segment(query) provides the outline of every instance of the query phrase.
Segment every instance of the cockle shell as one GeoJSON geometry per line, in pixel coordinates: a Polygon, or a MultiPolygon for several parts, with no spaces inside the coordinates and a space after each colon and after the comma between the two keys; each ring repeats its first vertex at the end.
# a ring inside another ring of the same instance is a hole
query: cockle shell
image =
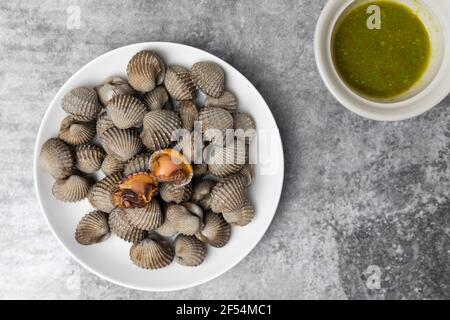
{"type": "Polygon", "coordinates": [[[247,189],[247,179],[242,175],[238,174],[220,180],[214,187],[211,192],[211,209],[216,213],[231,212],[236,210],[240,208],[244,203],[246,199],[247,189]]]}
{"type": "Polygon", "coordinates": [[[56,179],[64,179],[68,177],[72,174],[74,167],[74,158],[69,146],[65,142],[57,138],[53,138],[46,141],[43,145],[41,149],[40,158],[40,165],[42,168],[56,179]]]}
{"type": "Polygon", "coordinates": [[[188,201],[191,197],[192,191],[192,187],[190,184],[182,186],[181,187],[171,183],[163,183],[159,185],[159,193],[162,199],[166,202],[174,202],[178,204],[188,201]]]}
{"type": "Polygon", "coordinates": [[[87,178],[77,175],[73,175],[68,178],[64,180],[56,180],[52,188],[52,192],[56,199],[65,202],[77,202],[87,197],[91,183],[87,178]]]}
{"type": "Polygon", "coordinates": [[[143,148],[142,142],[140,140],[138,131],[135,129],[119,129],[114,127],[108,130],[101,135],[100,138],[102,145],[106,152],[111,155],[122,161],[126,161],[130,159],[139,153],[143,148]]]}
{"type": "Polygon", "coordinates": [[[145,269],[159,269],[167,266],[173,261],[174,257],[174,249],[172,245],[166,240],[156,234],[150,234],[149,236],[138,243],[133,244],[130,250],[130,258],[133,263],[139,267],[145,269]]]}
{"type": "Polygon", "coordinates": [[[198,239],[214,247],[219,248],[224,247],[228,242],[230,238],[231,234],[231,226],[226,222],[222,216],[209,211],[205,214],[204,221],[204,228],[200,232],[195,235],[198,239]]]}
{"type": "Polygon", "coordinates": [[[111,119],[107,112],[105,111],[99,115],[96,125],[96,131],[98,136],[100,137],[104,134],[103,133],[110,129],[115,127],[114,124],[111,119]]]}
{"type": "Polygon", "coordinates": [[[239,173],[241,175],[246,179],[246,183],[248,187],[249,186],[254,182],[255,178],[255,174],[253,166],[254,165],[246,164],[239,173]]]}
{"type": "Polygon", "coordinates": [[[206,95],[217,98],[223,94],[224,90],[225,74],[223,69],[217,64],[213,62],[198,62],[193,65],[191,69],[191,77],[196,87],[203,91],[206,95]]]}
{"type": "Polygon", "coordinates": [[[191,200],[196,203],[199,205],[205,210],[209,210],[211,207],[211,192],[217,182],[216,181],[204,179],[198,183],[197,183],[193,189],[191,200]]]}
{"type": "Polygon", "coordinates": [[[191,77],[190,71],[183,67],[174,65],[168,67],[165,78],[164,83],[165,86],[170,95],[176,100],[180,101],[183,100],[189,100],[195,98],[196,89],[191,77]]]}
{"type": "Polygon", "coordinates": [[[62,108],[75,119],[79,121],[84,121],[88,122],[96,119],[102,108],[101,104],[99,103],[97,95],[94,89],[85,87],[80,87],[74,89],[66,94],[62,99],[62,108]]]}
{"type": "Polygon", "coordinates": [[[186,266],[194,267],[202,264],[206,257],[207,249],[204,243],[193,236],[188,236],[180,234],[177,237],[174,242],[175,254],[175,261],[181,265],[186,266]]]}
{"type": "Polygon", "coordinates": [[[222,178],[238,173],[242,169],[246,162],[246,148],[238,143],[235,143],[230,146],[220,147],[216,147],[213,149],[213,153],[210,157],[208,162],[208,166],[210,173],[218,177],[222,178]]]}
{"type": "Polygon", "coordinates": [[[232,212],[224,212],[223,215],[224,218],[229,224],[239,226],[244,226],[249,224],[253,219],[255,215],[255,208],[253,204],[248,200],[246,200],[241,208],[232,212]]]}
{"type": "Polygon", "coordinates": [[[158,86],[153,90],[145,94],[142,98],[143,103],[145,104],[149,111],[160,110],[158,109],[163,109],[169,101],[169,96],[167,93],[166,89],[162,86],[158,86]]]}
{"type": "Polygon", "coordinates": [[[109,101],[106,108],[109,116],[116,127],[120,129],[128,129],[134,127],[141,127],[144,116],[147,111],[146,106],[138,99],[132,96],[128,95],[117,95],[109,101]]]}
{"type": "Polygon", "coordinates": [[[115,158],[114,156],[110,155],[106,155],[106,156],[103,161],[101,167],[102,170],[105,175],[110,175],[114,173],[121,172],[125,169],[126,162],[115,158]]]}
{"type": "Polygon", "coordinates": [[[125,216],[125,213],[120,209],[114,209],[109,215],[108,223],[110,228],[111,232],[116,235],[120,238],[125,241],[134,243],[142,240],[147,236],[147,232],[138,228],[137,228],[129,223],[125,216]]]}
{"type": "Polygon", "coordinates": [[[96,133],[95,122],[81,122],[76,120],[71,116],[67,116],[61,123],[59,135],[59,138],[65,142],[70,145],[79,145],[87,143],[91,141],[95,137],[96,133]]]}
{"type": "Polygon", "coordinates": [[[189,211],[185,206],[181,205],[170,205],[167,209],[166,214],[166,218],[170,224],[174,227],[177,232],[187,235],[193,235],[199,231],[202,225],[202,220],[201,222],[202,217],[195,214],[189,211]]]}
{"type": "Polygon", "coordinates": [[[253,140],[256,133],[256,125],[252,117],[247,113],[241,112],[239,112],[235,114],[234,119],[234,129],[238,131],[236,131],[236,135],[238,139],[242,139],[248,142],[249,143],[253,140]]]}
{"type": "Polygon", "coordinates": [[[101,167],[104,159],[106,155],[103,149],[96,145],[90,144],[81,145],[76,147],[74,152],[75,162],[76,168],[80,171],[88,174],[97,172],[101,167]]]}
{"type": "Polygon", "coordinates": [[[107,239],[109,236],[108,214],[100,211],[92,211],[83,217],[78,224],[76,230],[75,234],[75,238],[77,242],[83,245],[89,245],[101,242],[107,239]]]}
{"type": "Polygon", "coordinates": [[[94,184],[89,191],[88,195],[88,199],[91,205],[96,209],[108,213],[112,211],[115,207],[112,201],[112,192],[116,185],[120,182],[123,177],[121,173],[115,173],[108,176],[94,184]]]}
{"type": "Polygon", "coordinates": [[[158,189],[157,181],[153,175],[147,172],[140,172],[125,177],[117,184],[112,193],[112,199],[113,203],[116,207],[124,209],[127,208],[143,208],[147,206],[147,204],[151,202],[158,189]]]}
{"type": "Polygon", "coordinates": [[[94,87],[98,95],[99,99],[103,106],[107,107],[106,106],[111,99],[118,95],[136,95],[136,91],[129,85],[127,81],[119,77],[115,76],[110,76],[105,79],[100,86],[94,87]]]}
{"type": "Polygon", "coordinates": [[[205,102],[204,106],[207,107],[219,107],[228,111],[233,114],[237,109],[238,103],[238,101],[235,95],[228,91],[224,91],[222,95],[220,97],[216,98],[211,97],[207,96],[205,102]]]}
{"type": "Polygon", "coordinates": [[[125,216],[129,223],[138,228],[142,230],[153,230],[161,226],[164,219],[159,202],[155,199],[152,199],[150,203],[148,203],[146,207],[142,208],[131,208],[123,209],[125,216]]]}
{"type": "Polygon", "coordinates": [[[127,176],[135,173],[142,172],[149,172],[150,170],[150,161],[151,155],[147,153],[143,153],[145,154],[140,154],[134,157],[127,162],[124,168],[124,175],[127,176]]]}
{"type": "Polygon", "coordinates": [[[221,108],[211,107],[205,107],[200,111],[199,116],[199,120],[202,124],[202,129],[205,136],[209,141],[213,140],[218,142],[222,142],[226,137],[226,131],[229,129],[233,129],[233,118],[231,114],[227,111],[221,108]],[[218,130],[222,135],[222,140],[215,136],[214,130],[218,130]]]}
{"type": "Polygon", "coordinates": [[[179,113],[183,128],[188,130],[191,131],[194,129],[194,122],[199,120],[198,119],[199,115],[196,105],[190,100],[182,100],[178,107],[179,113]]]}
{"type": "Polygon", "coordinates": [[[142,92],[148,92],[153,90],[156,86],[158,84],[162,83],[166,70],[165,64],[159,55],[152,51],[147,50],[143,50],[134,55],[127,65],[127,72],[130,85],[136,90],[142,92]]]}
{"type": "Polygon", "coordinates": [[[167,182],[172,183],[178,186],[188,185],[192,181],[193,175],[193,169],[190,163],[184,155],[177,151],[173,149],[164,149],[156,152],[151,155],[150,160],[150,169],[152,173],[158,182],[167,182]]]}
{"type": "Polygon", "coordinates": [[[141,134],[141,139],[145,146],[151,151],[155,151],[166,148],[171,144],[174,131],[181,128],[181,122],[179,116],[174,112],[170,110],[154,110],[156,111],[151,111],[146,114],[143,120],[143,130],[141,134]]]}

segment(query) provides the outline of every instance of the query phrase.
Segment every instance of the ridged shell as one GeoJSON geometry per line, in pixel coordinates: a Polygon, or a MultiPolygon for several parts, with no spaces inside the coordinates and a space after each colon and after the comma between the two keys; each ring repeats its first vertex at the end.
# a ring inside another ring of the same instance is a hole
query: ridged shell
{"type": "Polygon", "coordinates": [[[128,79],[131,86],[136,90],[142,92],[148,92],[153,90],[156,86],[156,85],[161,83],[164,77],[166,70],[165,64],[159,55],[152,51],[144,50],[135,54],[129,62],[127,68],[128,79]]]}
{"type": "Polygon", "coordinates": [[[212,190],[216,184],[218,182],[216,182],[212,180],[203,180],[194,186],[192,194],[192,201],[196,203],[201,206],[204,210],[208,210],[211,209],[211,194],[212,190]]]}
{"type": "Polygon", "coordinates": [[[87,178],[75,175],[73,175],[68,178],[64,180],[56,180],[52,188],[52,192],[56,199],[65,202],[77,202],[87,197],[91,183],[87,178]]]}
{"type": "Polygon", "coordinates": [[[115,207],[113,204],[111,197],[112,195],[112,191],[115,187],[122,179],[123,175],[120,173],[115,173],[108,176],[94,184],[89,191],[88,195],[88,199],[91,205],[96,209],[108,213],[112,211],[115,207]]]}
{"type": "Polygon", "coordinates": [[[236,210],[240,208],[244,203],[246,199],[247,189],[247,179],[243,176],[238,174],[238,175],[231,176],[220,180],[212,190],[211,195],[211,209],[216,213],[231,212],[236,210]]]}
{"type": "Polygon", "coordinates": [[[167,241],[160,237],[155,234],[151,234],[148,238],[144,239],[138,243],[133,244],[130,250],[130,258],[133,263],[139,267],[145,269],[158,269],[163,268],[171,264],[174,258],[174,249],[171,244],[167,241]]]}
{"type": "Polygon", "coordinates": [[[116,235],[123,240],[127,242],[133,242],[131,243],[139,242],[147,236],[147,232],[135,227],[129,223],[125,216],[125,213],[120,209],[115,209],[110,213],[108,221],[109,226],[112,233],[116,235]]]}
{"type": "Polygon", "coordinates": [[[79,121],[84,121],[88,122],[96,119],[102,108],[101,104],[99,103],[97,95],[94,89],[85,87],[80,87],[74,89],[66,94],[62,99],[62,108],[75,119],[79,121]]]}
{"type": "Polygon", "coordinates": [[[169,101],[169,96],[165,88],[161,86],[159,86],[150,92],[146,93],[142,98],[143,103],[145,104],[149,111],[159,110],[164,108],[169,101]]]}
{"type": "Polygon", "coordinates": [[[238,138],[240,139],[244,139],[248,142],[251,142],[253,140],[256,133],[256,125],[253,119],[248,113],[239,112],[235,114],[234,119],[234,129],[237,130],[241,129],[243,131],[240,135],[239,132],[236,132],[238,138]]]}
{"type": "Polygon", "coordinates": [[[75,162],[76,167],[79,171],[90,174],[98,171],[101,167],[103,162],[106,155],[103,149],[96,145],[90,144],[81,145],[76,147],[74,152],[75,162]]]}
{"type": "Polygon", "coordinates": [[[143,154],[141,154],[136,156],[128,161],[125,166],[124,169],[124,175],[127,176],[135,173],[142,172],[149,172],[150,170],[150,161],[151,155],[147,153],[143,154]]]}
{"type": "Polygon", "coordinates": [[[189,70],[180,66],[173,65],[168,67],[165,78],[164,83],[165,86],[170,95],[176,100],[180,101],[183,100],[189,100],[195,98],[196,89],[194,84],[191,78],[191,75],[189,70]]]}
{"type": "Polygon", "coordinates": [[[199,113],[195,104],[190,100],[182,100],[178,107],[179,113],[183,128],[188,130],[191,131],[194,129],[194,121],[198,121],[199,113]]]}
{"type": "Polygon", "coordinates": [[[206,95],[217,98],[221,96],[224,91],[225,75],[224,71],[221,66],[213,62],[198,62],[193,65],[191,69],[191,77],[196,87],[203,91],[206,95]]]}
{"type": "Polygon", "coordinates": [[[100,114],[96,124],[96,131],[98,136],[100,137],[104,134],[103,133],[110,129],[115,127],[114,124],[111,119],[107,112],[106,111],[100,114]]]}
{"type": "Polygon", "coordinates": [[[222,95],[220,97],[216,98],[211,97],[207,96],[205,102],[204,106],[207,107],[219,107],[228,111],[233,114],[237,109],[238,103],[238,101],[235,95],[228,91],[224,91],[222,95]]]}
{"type": "Polygon", "coordinates": [[[74,158],[69,146],[63,141],[57,138],[53,138],[46,141],[43,145],[41,149],[40,158],[40,165],[42,168],[56,179],[64,179],[68,177],[72,174],[74,167],[74,158]]]}
{"type": "Polygon", "coordinates": [[[209,140],[216,140],[213,132],[208,132],[208,130],[214,130],[212,129],[220,130],[224,140],[226,137],[226,129],[233,129],[233,118],[231,114],[227,111],[221,108],[212,107],[206,107],[201,110],[199,116],[199,120],[202,124],[202,129],[206,138],[209,140]]]}
{"type": "Polygon", "coordinates": [[[163,183],[159,185],[159,192],[162,199],[166,202],[174,202],[178,204],[188,201],[191,197],[192,191],[192,187],[190,184],[183,186],[180,187],[174,184],[170,183],[163,183]]]}
{"type": "Polygon", "coordinates": [[[249,224],[253,219],[255,215],[255,208],[253,204],[248,200],[246,200],[242,207],[239,209],[232,212],[224,212],[223,215],[224,218],[229,224],[239,226],[244,226],[249,224]]]}
{"type": "Polygon", "coordinates": [[[181,122],[177,114],[170,110],[154,110],[156,111],[151,111],[146,114],[143,121],[143,129],[141,136],[142,141],[147,148],[151,151],[155,151],[166,148],[169,146],[172,141],[172,135],[174,131],[181,128],[181,122]]]}
{"type": "Polygon", "coordinates": [[[242,146],[235,142],[234,145],[223,147],[215,147],[213,155],[209,159],[208,166],[210,173],[218,177],[223,178],[238,173],[244,166],[246,162],[246,148],[242,146]]]}
{"type": "Polygon", "coordinates": [[[170,205],[167,209],[166,214],[166,218],[170,224],[174,227],[176,231],[182,234],[189,235],[193,235],[199,231],[202,225],[201,221],[201,217],[198,216],[192,213],[185,207],[181,205],[170,205]]]}
{"type": "Polygon", "coordinates": [[[192,181],[193,177],[193,170],[192,166],[189,161],[184,155],[177,151],[173,149],[165,149],[154,152],[150,158],[150,169],[155,178],[160,182],[164,182],[171,183],[175,184],[180,187],[188,184],[192,181]],[[166,167],[167,163],[171,167],[176,165],[177,170],[173,172],[172,171],[169,175],[165,175],[166,167]],[[169,162],[165,162],[161,163],[160,160],[169,156],[169,162]]]}
{"type": "Polygon", "coordinates": [[[118,95],[135,95],[136,91],[129,85],[127,81],[119,77],[114,76],[110,76],[105,79],[100,86],[94,87],[98,95],[99,99],[103,106],[106,106],[111,99],[118,95]]]}
{"type": "Polygon", "coordinates": [[[67,116],[61,123],[59,135],[59,138],[65,142],[70,145],[79,145],[87,143],[91,141],[95,137],[96,133],[95,122],[81,122],[76,120],[71,116],[67,116]]]}
{"type": "Polygon", "coordinates": [[[175,261],[181,265],[186,266],[194,267],[202,264],[206,257],[207,249],[205,244],[193,236],[186,236],[181,234],[177,236],[174,242],[175,254],[175,261]]]}
{"type": "Polygon", "coordinates": [[[246,179],[246,183],[248,187],[249,186],[254,182],[255,178],[255,174],[253,166],[254,165],[246,164],[239,173],[241,175],[246,179]]]}
{"type": "Polygon", "coordinates": [[[139,127],[142,125],[142,121],[147,110],[146,106],[138,99],[132,96],[126,95],[117,95],[109,101],[106,108],[109,115],[112,121],[117,128],[122,129],[128,129],[134,127],[139,127]]]}
{"type": "Polygon", "coordinates": [[[114,127],[104,132],[100,139],[103,147],[108,154],[112,155],[118,159],[123,161],[127,161],[139,153],[143,149],[143,145],[139,137],[139,132],[135,129],[119,129],[114,127]]]}
{"type": "Polygon", "coordinates": [[[224,247],[228,242],[230,238],[231,234],[231,226],[226,222],[222,216],[209,211],[205,214],[204,223],[204,227],[200,232],[195,235],[200,240],[214,247],[219,248],[224,247]]]}
{"type": "Polygon", "coordinates": [[[92,211],[83,217],[78,224],[76,230],[75,234],[75,238],[77,242],[83,245],[90,245],[101,242],[107,239],[109,236],[108,214],[100,211],[92,211]]]}
{"type": "Polygon", "coordinates": [[[110,155],[106,155],[106,156],[103,161],[101,167],[102,170],[105,175],[110,175],[114,173],[121,172],[124,170],[126,162],[116,159],[114,156],[110,155]]]}
{"type": "Polygon", "coordinates": [[[138,228],[142,230],[153,230],[161,226],[164,219],[159,202],[155,199],[152,199],[150,203],[144,208],[132,208],[123,209],[125,216],[129,223],[138,228]]]}

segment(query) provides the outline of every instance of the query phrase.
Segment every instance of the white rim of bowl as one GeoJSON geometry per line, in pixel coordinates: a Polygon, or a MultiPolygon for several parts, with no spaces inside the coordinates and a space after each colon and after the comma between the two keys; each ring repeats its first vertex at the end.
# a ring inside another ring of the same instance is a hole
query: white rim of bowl
{"type": "MultiPolygon", "coordinates": [[[[263,238],[271,224],[276,213],[276,210],[259,238],[254,240],[254,245],[244,253],[242,258],[232,264],[225,270],[188,285],[174,287],[167,289],[142,287],[115,280],[90,267],[86,264],[67,247],[57,234],[46,213],[42,204],[39,190],[37,184],[37,171],[39,167],[38,159],[41,147],[39,143],[43,134],[43,126],[50,114],[50,109],[48,106],[41,121],[34,149],[33,173],[34,187],[38,202],[39,208],[43,216],[53,235],[74,260],[86,269],[100,278],[123,287],[135,290],[151,292],[170,292],[182,290],[195,287],[206,283],[220,276],[234,268],[238,264],[249,255],[249,254],[258,244],[263,238]]],[[[271,116],[270,120],[275,125],[280,143],[281,153],[280,171],[282,176],[280,183],[278,196],[276,196],[277,208],[281,199],[284,183],[284,178],[285,170],[283,145],[279,129],[272,112],[268,104],[256,88],[244,75],[231,65],[222,59],[206,51],[188,45],[172,42],[154,41],[152,42],[144,42],[132,44],[111,50],[95,58],[76,71],[62,86],[58,91],[52,100],[49,105],[50,106],[55,104],[58,96],[65,91],[68,83],[86,68],[88,68],[98,60],[117,51],[134,48],[148,47],[148,49],[155,45],[182,46],[209,56],[219,60],[234,71],[241,75],[246,82],[260,95],[266,106],[271,116]]]]}
{"type": "Polygon", "coordinates": [[[329,0],[323,9],[318,20],[315,31],[314,44],[315,58],[319,73],[326,86],[335,98],[340,103],[349,110],[360,116],[373,120],[382,121],[397,121],[409,119],[417,116],[429,110],[438,104],[447,97],[450,92],[450,53],[449,49],[450,43],[449,39],[450,35],[450,20],[443,18],[443,13],[450,13],[450,1],[431,2],[428,0],[421,0],[428,6],[440,23],[442,27],[444,45],[443,52],[443,60],[440,69],[428,86],[427,86],[420,92],[412,97],[399,102],[389,103],[379,103],[365,99],[352,91],[338,76],[332,63],[330,46],[331,36],[336,23],[343,12],[354,0],[329,0]]]}

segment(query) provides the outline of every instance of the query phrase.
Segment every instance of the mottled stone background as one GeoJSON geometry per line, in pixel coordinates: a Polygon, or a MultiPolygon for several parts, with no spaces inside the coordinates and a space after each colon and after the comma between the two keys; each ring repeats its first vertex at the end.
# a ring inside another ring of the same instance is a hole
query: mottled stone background
{"type": "Polygon", "coordinates": [[[38,1],[0,1],[0,298],[120,298],[166,299],[181,298],[213,298],[372,299],[450,298],[450,228],[449,209],[450,98],[431,111],[412,120],[396,123],[379,123],[363,119],[349,112],[338,104],[323,85],[315,66],[313,51],[314,26],[325,0],[267,1],[256,0],[247,1],[38,1]],[[146,293],[125,289],[102,280],[86,271],[68,256],[53,237],[38,208],[33,188],[32,168],[33,148],[41,119],[52,98],[65,81],[79,68],[94,58],[112,49],[132,43],[157,40],[184,43],[206,50],[228,61],[252,81],[267,101],[280,127],[285,147],[286,171],[284,193],[272,226],[255,250],[236,267],[217,279],[199,287],[174,293],[146,293]],[[81,7],[81,29],[67,29],[67,9],[71,4],[81,7]]]}

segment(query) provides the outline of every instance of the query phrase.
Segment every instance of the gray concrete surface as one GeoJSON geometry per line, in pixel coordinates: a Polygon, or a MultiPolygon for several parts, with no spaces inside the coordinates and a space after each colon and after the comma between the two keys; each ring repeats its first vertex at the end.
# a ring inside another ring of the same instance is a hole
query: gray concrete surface
{"type": "Polygon", "coordinates": [[[450,298],[450,227],[449,208],[450,98],[431,111],[412,120],[396,123],[379,123],[360,118],[340,106],[326,90],[316,70],[313,52],[313,27],[326,0],[264,1],[259,0],[241,1],[27,1],[0,1],[0,298],[129,299],[213,298],[218,299],[270,298],[313,299],[394,299],[450,298]],[[280,126],[285,148],[286,170],[284,193],[272,226],[255,250],[236,267],[217,279],[199,287],[174,293],[147,293],[129,290],[104,281],[86,271],[68,256],[52,236],[39,211],[33,189],[32,166],[33,147],[41,119],[53,96],[70,75],[90,60],[109,50],[132,43],[156,40],[185,43],[208,51],[228,61],[252,81],[267,101],[280,126]],[[77,5],[81,10],[80,29],[67,29],[69,5],[77,5]]]}

